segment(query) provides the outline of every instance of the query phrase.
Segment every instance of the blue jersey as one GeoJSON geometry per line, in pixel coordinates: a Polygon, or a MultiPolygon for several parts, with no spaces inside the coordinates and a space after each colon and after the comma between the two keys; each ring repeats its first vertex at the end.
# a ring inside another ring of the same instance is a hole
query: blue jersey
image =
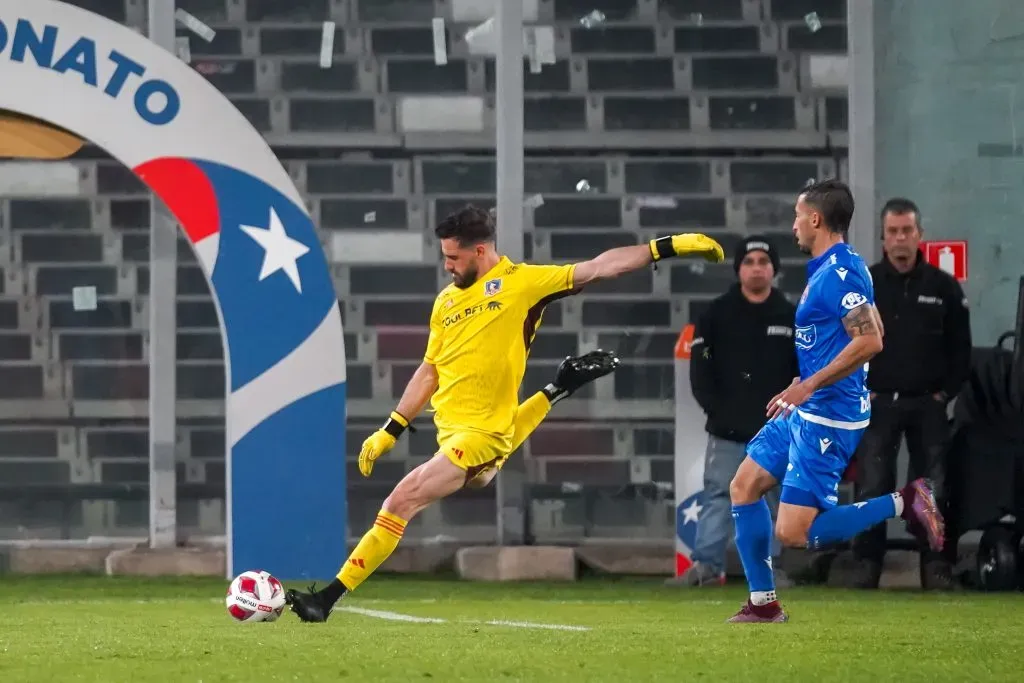
{"type": "MultiPolygon", "coordinates": [[[[847,243],[839,243],[808,263],[808,281],[796,311],[795,341],[801,377],[808,378],[832,362],[849,343],[850,338],[843,324],[844,315],[862,305],[874,304],[873,286],[870,273],[862,258],[847,243]]],[[[867,368],[866,364],[848,376],[815,392],[798,410],[813,421],[847,429],[866,428],[871,408],[869,394],[866,384],[867,368]]]]}

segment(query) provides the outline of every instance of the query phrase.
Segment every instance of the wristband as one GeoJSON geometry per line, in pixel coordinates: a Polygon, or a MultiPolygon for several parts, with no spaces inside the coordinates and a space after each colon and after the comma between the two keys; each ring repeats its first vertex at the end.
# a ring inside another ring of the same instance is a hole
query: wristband
{"type": "Polygon", "coordinates": [[[569,392],[553,383],[550,383],[540,391],[542,392],[552,406],[564,398],[569,397],[569,392]]]}
{"type": "Polygon", "coordinates": [[[653,261],[657,261],[661,259],[676,256],[676,252],[672,242],[672,236],[666,236],[649,241],[653,261]]]}
{"type": "Polygon", "coordinates": [[[397,411],[393,411],[383,426],[383,430],[397,440],[409,425],[409,421],[397,411]]]}

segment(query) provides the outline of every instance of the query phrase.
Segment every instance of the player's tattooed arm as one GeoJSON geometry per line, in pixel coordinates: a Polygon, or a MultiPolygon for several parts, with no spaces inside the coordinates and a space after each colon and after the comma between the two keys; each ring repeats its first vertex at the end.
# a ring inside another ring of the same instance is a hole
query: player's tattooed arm
{"type": "Polygon", "coordinates": [[[843,319],[843,324],[851,340],[832,362],[806,380],[815,390],[832,384],[848,376],[881,351],[883,347],[881,322],[873,306],[868,303],[850,310],[843,319]]]}
{"type": "Polygon", "coordinates": [[[850,311],[843,319],[843,325],[851,339],[867,335],[874,335],[881,338],[883,334],[881,326],[881,322],[876,313],[874,306],[868,304],[864,304],[850,311]]]}

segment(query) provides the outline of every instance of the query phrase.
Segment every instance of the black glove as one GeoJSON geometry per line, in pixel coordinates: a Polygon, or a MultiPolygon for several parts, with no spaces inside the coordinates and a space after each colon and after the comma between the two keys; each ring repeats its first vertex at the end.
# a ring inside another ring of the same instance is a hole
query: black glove
{"type": "Polygon", "coordinates": [[[568,357],[562,361],[557,370],[555,381],[547,386],[543,391],[552,404],[571,395],[580,388],[597,379],[613,372],[619,366],[619,359],[613,354],[599,349],[580,356],[568,357]]]}

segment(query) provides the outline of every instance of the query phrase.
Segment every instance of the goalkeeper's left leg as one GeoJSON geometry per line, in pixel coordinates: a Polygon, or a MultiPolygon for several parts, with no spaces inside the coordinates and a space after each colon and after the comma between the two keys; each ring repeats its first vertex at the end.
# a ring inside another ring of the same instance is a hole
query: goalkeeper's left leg
{"type": "MultiPolygon", "coordinates": [[[[560,364],[554,381],[519,405],[514,423],[514,431],[510,453],[514,453],[541,423],[546,417],[555,403],[571,395],[581,387],[604,375],[611,373],[618,365],[619,361],[614,355],[600,350],[580,356],[567,358],[560,364]]],[[[493,480],[504,461],[497,466],[485,470],[465,484],[470,488],[481,488],[486,486],[493,480]]]]}
{"type": "MultiPolygon", "coordinates": [[[[547,394],[543,390],[536,393],[519,405],[514,423],[515,429],[509,454],[514,453],[547,416],[553,404],[547,394]]],[[[476,489],[486,487],[493,479],[504,463],[503,459],[498,465],[484,470],[466,482],[466,487],[476,489]]]]}

